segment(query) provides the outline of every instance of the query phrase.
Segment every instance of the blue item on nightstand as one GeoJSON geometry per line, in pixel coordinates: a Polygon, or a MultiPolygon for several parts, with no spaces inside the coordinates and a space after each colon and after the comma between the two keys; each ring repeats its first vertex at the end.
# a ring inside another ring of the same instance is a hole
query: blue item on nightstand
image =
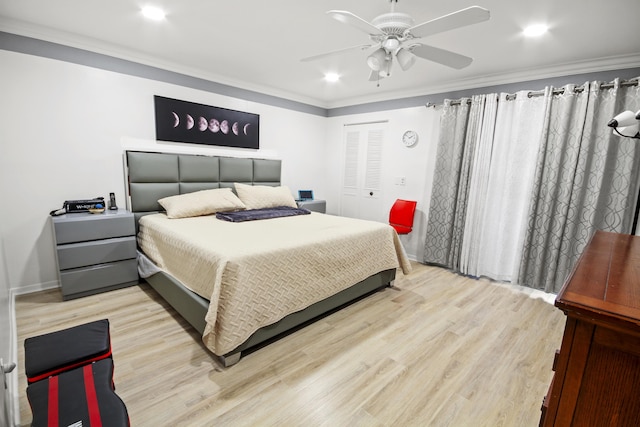
{"type": "Polygon", "coordinates": [[[298,200],[301,201],[313,200],[314,199],[313,192],[312,190],[299,190],[298,194],[299,194],[298,200]]]}

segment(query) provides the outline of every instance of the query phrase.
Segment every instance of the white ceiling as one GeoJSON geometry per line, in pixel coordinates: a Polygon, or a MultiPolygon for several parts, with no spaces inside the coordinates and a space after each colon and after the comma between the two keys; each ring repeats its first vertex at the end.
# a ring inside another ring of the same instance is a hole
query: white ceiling
{"type": "Polygon", "coordinates": [[[473,57],[475,61],[467,68],[455,70],[419,58],[408,72],[395,67],[391,76],[380,81],[380,86],[368,81],[367,51],[352,51],[347,54],[313,62],[300,62],[301,58],[370,42],[366,34],[331,18],[324,13],[330,9],[348,10],[369,21],[390,9],[389,0],[232,0],[227,2],[207,0],[0,0],[0,31],[37,38],[110,55],[325,108],[329,108],[528,80],[589,72],[640,67],[640,0],[398,0],[396,12],[410,13],[417,24],[476,4],[491,11],[490,21],[431,36],[426,41],[431,45],[473,57]],[[139,11],[144,3],[163,7],[168,14],[164,23],[144,20],[139,11]],[[551,30],[540,39],[525,39],[521,34],[522,27],[535,22],[547,22],[551,30]],[[333,85],[322,80],[326,71],[338,72],[342,79],[333,85]]]}

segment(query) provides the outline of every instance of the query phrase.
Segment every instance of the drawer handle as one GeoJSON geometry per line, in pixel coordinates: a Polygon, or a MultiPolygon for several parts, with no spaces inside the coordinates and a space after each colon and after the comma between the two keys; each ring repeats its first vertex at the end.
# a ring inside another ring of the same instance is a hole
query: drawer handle
{"type": "Polygon", "coordinates": [[[555,353],[553,362],[552,369],[555,373],[556,370],[558,361],[560,353],[560,350],[556,350],[555,353]]]}

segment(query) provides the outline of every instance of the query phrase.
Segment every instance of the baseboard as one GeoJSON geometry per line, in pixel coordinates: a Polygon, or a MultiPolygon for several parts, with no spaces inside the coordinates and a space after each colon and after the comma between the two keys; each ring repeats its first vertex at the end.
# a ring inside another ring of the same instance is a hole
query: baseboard
{"type": "Polygon", "coordinates": [[[52,281],[40,283],[14,288],[12,288],[9,290],[14,296],[28,294],[42,291],[57,288],[59,288],[59,284],[57,280],[52,281]]]}

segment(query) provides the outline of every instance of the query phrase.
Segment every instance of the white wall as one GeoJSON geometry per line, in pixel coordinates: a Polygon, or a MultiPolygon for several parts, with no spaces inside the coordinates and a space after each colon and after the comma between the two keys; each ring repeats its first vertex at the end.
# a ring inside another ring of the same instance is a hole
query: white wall
{"type": "Polygon", "coordinates": [[[342,157],[343,149],[343,130],[345,125],[381,121],[387,121],[387,129],[383,154],[382,177],[383,186],[381,190],[384,210],[378,213],[377,220],[381,222],[387,222],[390,207],[397,198],[409,199],[418,201],[413,230],[409,235],[402,235],[401,239],[409,257],[416,260],[422,260],[426,230],[426,221],[429,208],[439,129],[439,110],[422,106],[395,110],[336,117],[328,119],[326,146],[333,155],[329,166],[331,173],[327,174],[329,181],[327,196],[329,213],[340,214],[340,195],[343,166],[342,157]],[[402,133],[410,129],[415,130],[419,135],[419,142],[412,147],[405,147],[401,142],[402,133]],[[402,186],[395,183],[395,177],[406,177],[406,184],[402,186]]]}
{"type": "Polygon", "coordinates": [[[235,156],[278,158],[283,160],[282,182],[295,194],[298,189],[312,188],[317,198],[327,200],[328,213],[339,214],[342,165],[342,133],[344,124],[388,120],[383,169],[383,211],[379,212],[378,221],[387,222],[389,208],[397,197],[418,200],[415,231],[401,238],[410,257],[421,260],[436,149],[439,113],[432,108],[420,107],[328,118],[132,76],[46,58],[0,50],[0,145],[0,196],[3,201],[0,231],[4,248],[5,275],[7,286],[18,294],[58,286],[49,211],[60,207],[64,200],[105,196],[115,191],[119,206],[125,206],[122,150],[131,149],[165,150],[235,156]],[[261,120],[260,151],[155,141],[153,95],[158,95],[259,114],[261,120]],[[420,134],[419,144],[409,149],[400,143],[402,132],[412,128],[420,134]],[[393,183],[396,176],[406,176],[406,185],[400,186],[393,183]]]}
{"type": "Polygon", "coordinates": [[[324,169],[330,150],[325,144],[326,118],[246,101],[183,87],[40,57],[0,50],[0,195],[2,202],[2,220],[0,226],[8,286],[18,293],[29,292],[57,285],[53,240],[48,212],[61,206],[64,200],[105,196],[114,191],[119,205],[125,206],[122,152],[124,147],[181,149],[219,155],[279,158],[283,160],[282,182],[295,192],[300,188],[313,188],[319,199],[327,196],[328,190],[324,169]],[[155,142],[153,94],[259,114],[261,129],[259,151],[155,142]]]}

